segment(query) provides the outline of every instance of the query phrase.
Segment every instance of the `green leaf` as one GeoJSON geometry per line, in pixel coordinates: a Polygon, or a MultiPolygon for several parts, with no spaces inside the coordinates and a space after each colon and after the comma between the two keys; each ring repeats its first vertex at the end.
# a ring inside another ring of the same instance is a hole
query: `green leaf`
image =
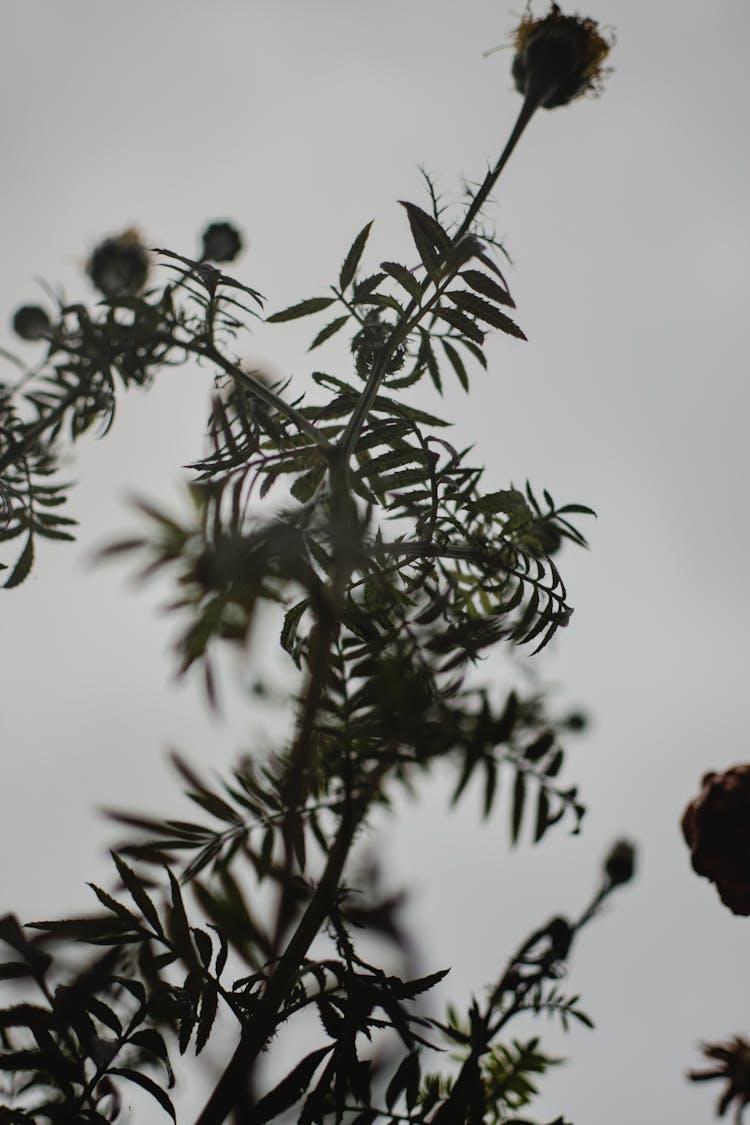
{"type": "Polygon", "coordinates": [[[441,343],[447,357],[463,389],[468,392],[469,388],[469,381],[467,372],[461,356],[448,340],[444,338],[441,343]]]}
{"type": "Polygon", "coordinates": [[[436,310],[436,316],[445,321],[463,336],[480,345],[484,342],[485,334],[470,317],[456,309],[442,307],[436,310]]]}
{"type": "Polygon", "coordinates": [[[511,843],[514,845],[518,842],[525,804],[527,787],[524,773],[518,769],[516,776],[513,789],[511,819],[511,843]]]}
{"type": "Polygon", "coordinates": [[[99,901],[119,919],[134,930],[140,932],[142,929],[140,922],[130,911],[101,888],[91,882],[87,884],[94,892],[99,901]]]}
{"type": "Polygon", "coordinates": [[[500,304],[510,307],[515,309],[515,303],[507,290],[499,285],[485,274],[480,271],[468,268],[460,273],[460,277],[476,291],[500,304]]]}
{"type": "Polygon", "coordinates": [[[385,279],[386,274],[382,272],[378,272],[363,279],[356,284],[353,291],[353,299],[355,303],[365,300],[380,284],[385,279]]]}
{"type": "Polygon", "coordinates": [[[320,1063],[332,1049],[333,1044],[312,1052],[299,1062],[289,1074],[256,1104],[253,1111],[253,1120],[256,1125],[261,1125],[286,1111],[298,1101],[309,1085],[320,1063]]]}
{"type": "Polygon", "coordinates": [[[195,1054],[199,1055],[209,1039],[216,1015],[218,1003],[218,991],[212,982],[207,982],[202,995],[195,1041],[195,1054]]]}
{"type": "Polygon", "coordinates": [[[305,300],[278,312],[266,318],[267,323],[276,323],[299,318],[319,312],[333,304],[336,298],[320,297],[305,300]]]}
{"type": "Polygon", "coordinates": [[[550,806],[548,794],[544,788],[541,787],[538,798],[535,822],[534,839],[534,843],[540,842],[550,823],[550,806]]]}
{"type": "Polygon", "coordinates": [[[178,881],[170,869],[166,868],[171,887],[172,897],[172,907],[169,920],[169,930],[172,941],[181,958],[191,967],[197,967],[197,957],[178,881]]]}
{"type": "Polygon", "coordinates": [[[310,607],[310,598],[305,598],[290,608],[285,615],[280,640],[282,646],[287,653],[293,656],[295,642],[300,622],[305,612],[310,607]]]}
{"type": "Polygon", "coordinates": [[[434,280],[438,275],[446,256],[452,246],[450,238],[437,221],[417,206],[406,201],[400,201],[401,205],[406,209],[413,240],[421,260],[428,273],[434,280]]]}
{"type": "Polygon", "coordinates": [[[397,1101],[402,1092],[406,1091],[407,1106],[410,1110],[417,1100],[420,1077],[420,1066],[417,1052],[410,1052],[402,1061],[386,1089],[385,1098],[387,1108],[391,1110],[397,1101]]]}
{"type": "Polygon", "coordinates": [[[399,998],[406,998],[410,999],[429,990],[446,977],[451,969],[446,969],[435,972],[424,977],[408,981],[400,981],[392,984],[392,988],[393,994],[399,998]]]}
{"type": "Polygon", "coordinates": [[[336,333],[347,323],[350,318],[349,313],[333,320],[320,331],[308,348],[308,353],[321,345],[336,333]]]}
{"type": "Polygon", "coordinates": [[[4,584],[4,588],[11,588],[20,585],[30,573],[34,559],[34,552],[33,533],[29,532],[25,545],[10,575],[4,584]]]}
{"type": "Polygon", "coordinates": [[[471,503],[472,510],[484,514],[495,514],[502,513],[513,515],[527,513],[531,516],[531,510],[523,494],[515,488],[501,490],[482,496],[471,503]]]}
{"type": "Polygon", "coordinates": [[[521,329],[508,317],[497,309],[491,304],[475,294],[468,291],[449,291],[446,295],[460,310],[469,314],[512,336],[523,340],[527,339],[521,329]]]}
{"type": "Polygon", "coordinates": [[[129,1039],[129,1043],[147,1052],[160,1060],[164,1065],[170,1089],[174,1086],[175,1080],[171,1066],[166,1045],[162,1035],[154,1028],[145,1028],[135,1032],[129,1039]]]}
{"type": "Polygon", "coordinates": [[[158,935],[163,936],[164,932],[155,906],[145,889],[144,885],[135,873],[120,857],[117,853],[111,852],[112,858],[118,870],[121,880],[144,917],[158,935]]]}
{"type": "Polygon", "coordinates": [[[421,302],[423,292],[421,284],[411,271],[398,262],[386,261],[381,263],[381,269],[396,280],[409,294],[417,303],[421,302]]]}
{"type": "Polygon", "coordinates": [[[359,232],[346,256],[340,272],[339,279],[340,289],[345,290],[353,280],[369,235],[372,224],[372,220],[359,232]]]}
{"type": "Polygon", "coordinates": [[[176,1116],[173,1104],[168,1094],[151,1078],[129,1068],[110,1068],[104,1077],[118,1076],[138,1085],[152,1096],[168,1114],[175,1123],[176,1116]]]}

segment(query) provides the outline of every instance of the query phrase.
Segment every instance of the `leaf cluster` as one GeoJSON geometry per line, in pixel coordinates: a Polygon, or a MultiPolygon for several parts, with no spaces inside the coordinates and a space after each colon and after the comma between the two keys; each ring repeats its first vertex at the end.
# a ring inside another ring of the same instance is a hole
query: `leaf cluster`
{"type": "Polygon", "coordinates": [[[573,613],[556,559],[564,543],[586,546],[576,519],[594,513],[579,503],[557,505],[547,490],[489,487],[470,453],[447,440],[448,421],[412,404],[408,390],[424,379],[440,394],[447,374],[468,391],[471,366],[487,367],[485,344],[489,332],[525,340],[492,240],[450,222],[429,180],[430,207],[402,203],[417,265],[386,259],[365,267],[373,224],[357,234],[329,291],[271,314],[269,326],[326,313],[309,346],[316,354],[344,332],[350,340],[346,371],[314,369],[302,394],[245,367],[236,344],[248,318],[260,320],[261,295],[205,262],[159,250],[171,280],[140,295],[111,296],[94,310],[63,303],[46,332],[47,359],[0,396],[0,497],[7,507],[3,538],[24,543],[6,585],[18,585],[30,572],[36,537],[69,538],[71,520],[57,514],[66,492],[57,477],[63,448],[92,428],[107,432],[121,388],[146,387],[163,367],[195,359],[214,375],[206,452],[191,465],[190,513],[175,517],[142,500],[143,530],[104,551],[141,559],[141,576],[168,573],[177,591],[170,607],[183,624],[176,643],[179,670],[201,669],[210,700],[217,702],[216,649],[252,647],[262,611],[275,612],[290,670],[290,734],[272,754],[249,753],[227,779],[208,782],[179,756],[173,760],[197,818],[117,812],[113,818],[130,833],[113,855],[119,885],[114,892],[94,885],[98,914],[33,923],[34,938],[8,916],[0,937],[13,952],[0,975],[36,988],[42,1003],[25,1000],[0,1012],[0,1069],[13,1077],[4,1111],[22,1120],[113,1122],[120,1111],[122,1082],[139,1084],[174,1120],[167,1039],[200,1055],[223,1008],[237,1026],[237,1048],[200,1119],[200,1125],[216,1125],[235,1109],[261,1124],[295,1110],[303,1123],[401,1121],[435,1125],[506,1121],[535,1094],[535,1079],[554,1063],[533,1039],[524,1043],[504,1037],[509,1020],[528,1011],[590,1022],[559,986],[573,938],[616,884],[609,879],[576,924],[556,917],[522,943],[483,1005],[473,1000],[464,1019],[435,1020],[421,999],[446,973],[386,972],[363,957],[362,944],[385,940],[404,963],[410,948],[398,915],[399,897],[351,879],[350,855],[371,813],[440,762],[454,769],[453,805],[479,781],[484,817],[506,788],[512,845],[526,832],[535,844],[564,820],[577,833],[584,810],[575,787],[561,783],[564,724],[551,717],[542,697],[479,685],[476,666],[498,644],[542,650],[573,613]],[[260,1058],[282,1026],[314,1011],[325,1042],[298,1060],[277,1084],[256,1094],[260,1058]],[[424,1065],[425,1057],[447,1044],[459,1055],[435,1076],[424,1065]]]}

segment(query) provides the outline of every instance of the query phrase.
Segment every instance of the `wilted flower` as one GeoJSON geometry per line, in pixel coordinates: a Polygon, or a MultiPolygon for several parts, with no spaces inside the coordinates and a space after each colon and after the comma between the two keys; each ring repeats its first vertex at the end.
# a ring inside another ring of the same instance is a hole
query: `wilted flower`
{"type": "Polygon", "coordinates": [[[94,285],[107,297],[115,297],[138,292],[143,286],[147,278],[149,267],[148,255],[137,231],[129,229],[119,236],[107,238],[96,247],[87,265],[87,272],[94,285]]]}
{"type": "Polygon", "coordinates": [[[238,230],[231,224],[227,222],[215,222],[208,225],[204,231],[202,237],[203,242],[202,259],[219,262],[230,262],[236,258],[242,247],[242,239],[238,230]]]}
{"type": "Polygon", "coordinates": [[[735,915],[750,915],[750,764],[734,766],[721,774],[710,772],[703,777],[701,793],[686,807],[681,823],[683,834],[691,850],[691,860],[694,871],[715,883],[722,901],[735,915]]]}
{"type": "Polygon", "coordinates": [[[635,871],[635,861],[636,853],[634,845],[629,840],[621,839],[614,844],[605,861],[604,867],[605,873],[609,880],[611,886],[624,885],[632,879],[635,871]]]}
{"type": "Polygon", "coordinates": [[[524,16],[514,35],[515,57],[511,68],[517,90],[525,96],[532,94],[538,96],[538,104],[548,108],[563,105],[592,89],[596,89],[602,74],[602,64],[611,47],[599,32],[597,23],[591,19],[563,15],[557,4],[553,3],[549,14],[541,19],[533,19],[529,13],[524,16]]]}
{"type": "Polygon", "coordinates": [[[44,308],[38,305],[24,305],[17,310],[13,318],[13,328],[17,335],[23,339],[29,341],[43,338],[48,332],[51,326],[51,320],[44,308]]]}
{"type": "Polygon", "coordinates": [[[719,1078],[726,1079],[727,1085],[718,1103],[717,1112],[722,1117],[733,1101],[737,1102],[735,1120],[738,1124],[742,1119],[743,1110],[750,1101],[750,1043],[737,1035],[728,1042],[702,1045],[703,1054],[709,1059],[716,1061],[719,1065],[709,1070],[690,1072],[688,1076],[692,1081],[703,1081],[719,1078]]]}

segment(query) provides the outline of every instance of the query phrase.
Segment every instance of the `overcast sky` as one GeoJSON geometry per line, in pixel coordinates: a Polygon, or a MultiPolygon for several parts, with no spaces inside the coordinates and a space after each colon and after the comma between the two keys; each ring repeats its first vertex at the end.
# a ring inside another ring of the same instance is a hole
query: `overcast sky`
{"type": "MultiPolygon", "coordinates": [[[[478,828],[476,794],[447,820],[443,778],[418,803],[404,803],[381,846],[393,861],[393,884],[414,886],[413,920],[424,939],[426,968],[453,966],[444,995],[458,1003],[483,987],[525,933],[553,914],[580,911],[596,880],[600,858],[616,835],[630,835],[641,847],[640,877],[580,939],[567,982],[598,1026],[564,1037],[542,1024],[549,1046],[571,1060],[548,1077],[535,1113],[541,1122],[561,1112],[576,1125],[709,1121],[718,1091],[685,1083],[700,1040],[750,1032],[750,992],[746,971],[750,923],[724,911],[712,887],[693,875],[677,825],[704,772],[747,760],[748,510],[747,264],[750,257],[747,50],[750,10],[744,0],[599,0],[587,13],[618,32],[605,96],[537,115],[498,189],[490,213],[514,261],[508,277],[528,344],[502,337],[489,344],[490,370],[476,375],[469,398],[451,388],[441,408],[456,419],[455,439],[488,463],[488,490],[525,482],[598,510],[589,552],[569,551],[560,561],[576,611],[570,627],[537,663],[561,710],[583,704],[593,713],[592,731],[572,748],[566,773],[591,808],[581,837],[558,834],[509,854],[506,814],[478,828]]],[[[148,242],[191,255],[206,220],[232,218],[250,240],[237,275],[266,294],[271,310],[326,290],[357,230],[373,217],[372,262],[411,254],[398,198],[421,201],[420,164],[454,197],[495,159],[518,110],[506,52],[481,53],[506,39],[520,13],[491,0],[296,0],[129,0],[4,0],[0,59],[4,205],[1,212],[3,345],[34,359],[33,347],[13,340],[7,323],[16,305],[41,298],[40,277],[90,300],[81,265],[97,240],[137,223],[148,242]]],[[[123,567],[91,567],[92,550],[134,526],[128,493],[181,504],[179,466],[200,454],[210,373],[185,367],[123,400],[112,435],[81,445],[68,462],[81,538],[75,545],[43,545],[33,579],[3,597],[4,651],[0,729],[5,774],[0,796],[3,903],[23,918],[61,916],[88,905],[84,881],[109,879],[104,848],[115,836],[96,810],[112,804],[166,813],[179,803],[164,748],[176,744],[193,762],[220,766],[251,745],[268,721],[229,688],[223,720],[208,716],[196,682],[176,685],[158,591],[134,591],[123,567]]],[[[303,383],[311,368],[304,332],[277,326],[247,337],[246,358],[303,383]]]]}

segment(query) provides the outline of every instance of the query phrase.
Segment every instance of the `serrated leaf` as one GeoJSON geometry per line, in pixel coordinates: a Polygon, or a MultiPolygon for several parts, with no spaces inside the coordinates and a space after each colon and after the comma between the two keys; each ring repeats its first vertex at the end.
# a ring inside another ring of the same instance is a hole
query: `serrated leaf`
{"type": "Polygon", "coordinates": [[[446,969],[435,972],[424,977],[408,981],[400,981],[392,984],[392,991],[397,997],[410,999],[429,990],[446,977],[451,969],[446,969]]]}
{"type": "Polygon", "coordinates": [[[218,1004],[218,992],[212,982],[207,982],[202,994],[195,1041],[195,1054],[198,1055],[204,1048],[210,1036],[216,1015],[218,1004]]]}
{"type": "Polygon", "coordinates": [[[423,295],[422,285],[410,270],[400,263],[391,261],[386,261],[381,263],[381,269],[396,280],[409,294],[417,303],[420,303],[423,295]]]}
{"type": "Polygon", "coordinates": [[[485,775],[485,781],[483,807],[483,816],[485,819],[490,815],[494,801],[497,787],[497,779],[498,775],[497,764],[492,756],[484,759],[485,775]]]}
{"type": "Polygon", "coordinates": [[[400,201],[402,206],[406,209],[413,240],[420,258],[426,270],[434,280],[439,273],[443,261],[451,246],[450,238],[433,217],[429,215],[417,206],[406,201],[400,201]]]}
{"type": "Polygon", "coordinates": [[[160,937],[164,932],[155,906],[142,883],[135,873],[121,858],[117,853],[111,852],[112,857],[122,881],[134,902],[146,920],[160,937]]]}
{"type": "Polygon", "coordinates": [[[515,780],[513,788],[511,813],[511,842],[513,846],[518,842],[524,811],[527,789],[525,775],[520,769],[516,774],[515,780]]]}
{"type": "Polygon", "coordinates": [[[484,342],[485,333],[472,319],[457,309],[441,307],[437,309],[435,315],[447,323],[464,337],[480,345],[484,342]]]}
{"type": "Polygon", "coordinates": [[[170,1088],[174,1087],[175,1079],[170,1062],[166,1045],[162,1035],[154,1028],[146,1028],[135,1032],[129,1039],[128,1042],[147,1052],[160,1060],[164,1066],[170,1088]]]}
{"type": "Polygon", "coordinates": [[[512,336],[523,340],[527,339],[521,329],[508,317],[497,309],[492,304],[473,293],[468,291],[460,290],[456,291],[449,291],[446,295],[460,310],[469,314],[512,336]]]}
{"type": "Polygon", "coordinates": [[[176,1116],[173,1104],[168,1094],[151,1078],[129,1068],[110,1068],[107,1072],[106,1077],[117,1076],[127,1080],[139,1086],[152,1096],[176,1124],[176,1116]]]}
{"type": "Polygon", "coordinates": [[[339,282],[341,290],[345,290],[353,280],[372,227],[371,220],[359,233],[350,247],[340,271],[339,282]]]}
{"type": "Polygon", "coordinates": [[[121,921],[136,931],[142,930],[139,920],[129,910],[101,888],[91,882],[87,884],[94,892],[99,901],[121,921]]]}
{"type": "Polygon", "coordinates": [[[550,819],[549,815],[550,809],[549,797],[545,789],[541,788],[538,795],[534,835],[534,843],[539,842],[542,838],[550,824],[550,819]]]}
{"type": "Polygon", "coordinates": [[[471,502],[472,509],[483,514],[495,514],[502,513],[513,515],[527,513],[531,516],[531,510],[523,494],[515,488],[500,490],[485,495],[471,502]]]}
{"type": "Polygon", "coordinates": [[[89,995],[85,997],[84,1003],[87,1010],[118,1036],[122,1035],[122,1025],[120,1020],[116,1013],[106,1004],[97,997],[89,995]]]}
{"type": "Polygon", "coordinates": [[[356,284],[353,291],[353,299],[355,303],[365,300],[380,284],[385,279],[386,274],[382,272],[378,272],[363,279],[356,284]]]}
{"type": "Polygon", "coordinates": [[[321,1022],[326,1033],[332,1040],[338,1040],[345,1026],[345,1022],[340,1014],[329,1001],[324,998],[316,1000],[316,1005],[321,1022]]]}
{"type": "Polygon", "coordinates": [[[562,749],[558,749],[544,768],[544,774],[548,777],[556,777],[563,763],[564,757],[562,749]]]}
{"type": "Polygon", "coordinates": [[[171,889],[172,907],[169,919],[169,930],[171,939],[177,951],[185,962],[192,967],[197,965],[197,958],[179,884],[171,869],[166,868],[170,883],[171,889]]]}
{"type": "Polygon", "coordinates": [[[299,624],[305,612],[310,607],[310,600],[306,598],[297,603],[288,610],[284,618],[280,641],[282,646],[286,652],[292,655],[299,624]]]}
{"type": "Polygon", "coordinates": [[[28,576],[31,570],[34,559],[34,551],[33,534],[29,533],[23,549],[13,568],[10,575],[4,583],[4,588],[12,588],[21,584],[28,576]]]}
{"type": "Polygon", "coordinates": [[[205,969],[209,968],[213,955],[213,944],[210,935],[200,928],[192,927],[192,935],[202,964],[205,969]]]}
{"type": "Polygon", "coordinates": [[[524,749],[523,754],[525,760],[532,762],[537,762],[547,754],[554,744],[555,740],[555,736],[554,732],[550,730],[544,731],[524,749]]]}
{"type": "Polygon", "coordinates": [[[460,272],[460,277],[476,291],[496,302],[515,309],[515,303],[507,290],[499,285],[485,274],[480,271],[472,269],[467,269],[460,272]]]}
{"type": "Polygon", "coordinates": [[[312,351],[329,339],[343,327],[347,323],[350,318],[349,313],[333,320],[320,331],[308,348],[308,352],[312,351]]]}
{"type": "Polygon", "coordinates": [[[323,1058],[330,1052],[332,1046],[326,1046],[310,1053],[294,1067],[292,1071],[255,1105],[253,1112],[254,1125],[261,1125],[280,1115],[295,1104],[306,1090],[323,1058]]]}
{"type": "Polygon", "coordinates": [[[385,1097],[387,1109],[392,1110],[402,1092],[407,1091],[407,1104],[410,1109],[415,1102],[419,1085],[420,1073],[420,1067],[417,1052],[410,1052],[402,1061],[392,1078],[386,1090],[385,1097]]]}
{"type": "Polygon", "coordinates": [[[266,323],[276,323],[304,317],[321,311],[334,303],[335,298],[323,297],[318,297],[305,300],[278,312],[266,318],[266,323]]]}
{"type": "Polygon", "coordinates": [[[465,366],[461,357],[457,351],[448,340],[444,338],[441,343],[447,357],[463,389],[468,392],[469,388],[469,381],[465,366]]]}

